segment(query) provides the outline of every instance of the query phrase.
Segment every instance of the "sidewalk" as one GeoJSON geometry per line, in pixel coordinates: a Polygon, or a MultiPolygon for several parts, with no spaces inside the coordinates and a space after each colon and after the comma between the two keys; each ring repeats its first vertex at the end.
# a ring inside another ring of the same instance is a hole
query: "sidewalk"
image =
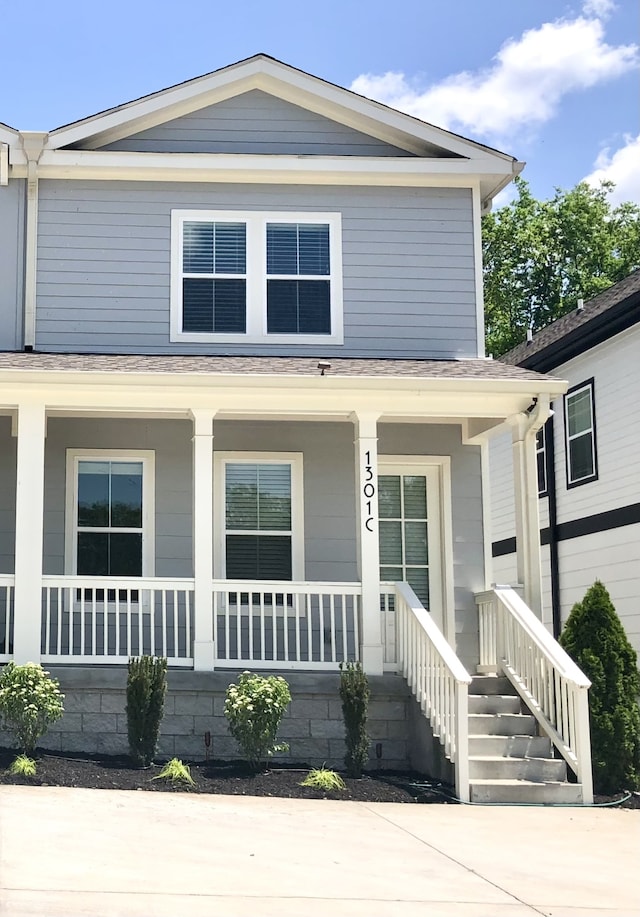
{"type": "Polygon", "coordinates": [[[557,809],[378,804],[50,788],[0,787],[0,914],[4,917],[207,917],[415,917],[529,917],[536,914],[557,917],[633,917],[640,914],[640,885],[637,868],[640,845],[640,812],[614,809],[557,809]]]}

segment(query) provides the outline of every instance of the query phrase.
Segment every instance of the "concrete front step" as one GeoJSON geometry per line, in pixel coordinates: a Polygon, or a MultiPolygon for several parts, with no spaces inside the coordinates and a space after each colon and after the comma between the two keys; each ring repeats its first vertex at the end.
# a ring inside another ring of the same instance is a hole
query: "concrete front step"
{"type": "Polygon", "coordinates": [[[491,694],[483,694],[481,695],[469,695],[468,702],[468,711],[472,714],[487,714],[518,713],[522,712],[522,704],[520,696],[491,694]]]}
{"type": "Polygon", "coordinates": [[[538,783],[524,780],[504,779],[473,779],[470,783],[470,801],[477,803],[510,804],[539,804],[543,805],[560,804],[582,804],[582,785],[562,782],[556,782],[538,783]]]}
{"type": "Polygon", "coordinates": [[[504,676],[488,675],[476,675],[472,677],[469,689],[469,695],[486,694],[514,695],[517,693],[508,678],[504,676]]]}
{"type": "Polygon", "coordinates": [[[549,739],[543,736],[525,735],[469,735],[469,755],[473,757],[480,756],[505,757],[526,757],[551,758],[551,743],[549,739]]]}
{"type": "Polygon", "coordinates": [[[549,758],[506,757],[495,756],[474,756],[469,758],[469,774],[471,779],[501,780],[505,779],[524,780],[539,783],[562,781],[566,780],[566,765],[564,760],[549,758]]]}
{"type": "Polygon", "coordinates": [[[536,734],[536,719],[530,714],[504,713],[502,714],[469,714],[468,730],[470,735],[532,736],[536,734]]]}

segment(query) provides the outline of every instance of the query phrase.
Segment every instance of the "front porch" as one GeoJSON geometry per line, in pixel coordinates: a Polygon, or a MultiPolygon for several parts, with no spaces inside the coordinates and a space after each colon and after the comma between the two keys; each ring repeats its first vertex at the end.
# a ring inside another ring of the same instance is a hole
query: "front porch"
{"type": "MultiPolygon", "coordinates": [[[[540,721],[571,766],[584,772],[584,707],[567,707],[567,698],[585,694],[563,686],[574,677],[550,639],[532,625],[540,600],[538,522],[535,510],[535,432],[548,414],[549,394],[558,384],[530,373],[508,380],[491,378],[491,365],[480,361],[464,371],[450,363],[451,375],[415,376],[423,367],[417,360],[406,379],[385,361],[362,361],[368,374],[340,375],[326,377],[304,361],[285,361],[282,375],[179,371],[169,382],[162,358],[89,358],[98,369],[54,368],[65,356],[24,354],[31,371],[4,371],[5,417],[0,417],[0,565],[0,661],[41,661],[60,673],[83,672],[91,695],[92,671],[121,678],[128,657],[145,652],[168,657],[173,679],[220,679],[216,671],[248,668],[337,681],[339,662],[358,659],[370,678],[404,683],[418,724],[382,728],[405,731],[403,742],[430,749],[431,768],[451,767],[460,798],[469,798],[469,674],[490,657],[513,681],[521,696],[541,709],[540,721]],[[486,515],[486,436],[507,420],[512,424],[517,494],[518,568],[526,602],[526,613],[495,596],[495,621],[517,619],[505,643],[506,623],[491,627],[481,604],[482,630],[475,598],[487,590],[489,536],[486,515]],[[514,661],[506,651],[514,642],[526,648],[514,661]]],[[[107,711],[79,711],[82,732],[85,718],[107,711]]]]}

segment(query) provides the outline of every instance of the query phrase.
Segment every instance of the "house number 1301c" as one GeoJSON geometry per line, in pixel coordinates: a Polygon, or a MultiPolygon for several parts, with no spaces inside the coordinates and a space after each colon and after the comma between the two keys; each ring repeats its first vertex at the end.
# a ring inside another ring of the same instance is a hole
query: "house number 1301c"
{"type": "Polygon", "coordinates": [[[375,480],[370,458],[370,451],[365,451],[364,482],[362,489],[367,516],[365,520],[365,528],[370,532],[374,532],[373,524],[374,520],[372,506],[372,502],[376,492],[375,480]]]}

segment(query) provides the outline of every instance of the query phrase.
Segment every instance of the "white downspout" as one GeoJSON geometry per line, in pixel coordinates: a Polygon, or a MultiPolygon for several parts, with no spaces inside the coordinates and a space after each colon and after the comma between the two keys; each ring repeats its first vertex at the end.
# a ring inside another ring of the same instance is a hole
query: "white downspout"
{"type": "Polygon", "coordinates": [[[517,581],[524,586],[524,602],[542,619],[542,584],[539,509],[535,441],[536,435],[550,415],[550,398],[548,394],[539,394],[529,412],[518,414],[513,421],[512,436],[515,495],[517,581]]]}
{"type": "Polygon", "coordinates": [[[21,132],[20,139],[27,161],[27,190],[24,299],[24,319],[23,342],[25,351],[32,351],[35,345],[37,256],[38,212],[38,163],[48,136],[45,132],[21,132]]]}

